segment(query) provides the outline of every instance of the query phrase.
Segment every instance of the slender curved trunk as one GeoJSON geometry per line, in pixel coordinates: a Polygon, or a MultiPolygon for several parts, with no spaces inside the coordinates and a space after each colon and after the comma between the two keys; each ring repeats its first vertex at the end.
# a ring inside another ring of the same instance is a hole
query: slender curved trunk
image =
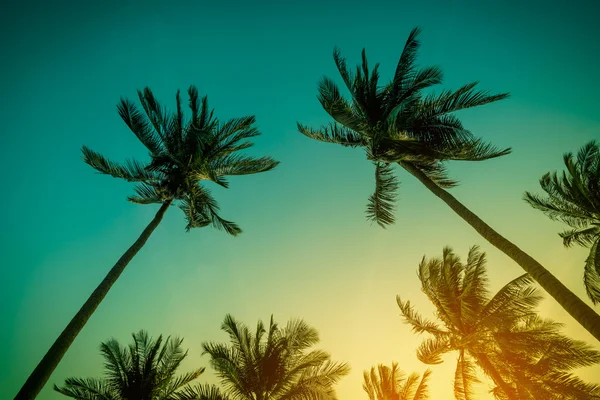
{"type": "Polygon", "coordinates": [[[171,203],[171,199],[162,205],[153,219],[134,243],[121,257],[94,291],[62,332],[31,374],[16,396],[14,400],[30,400],[35,398],[40,392],[76,337],[83,328],[86,323],[131,260],[140,250],[161,221],[171,203]]]}
{"type": "Polygon", "coordinates": [[[414,176],[469,224],[485,239],[516,262],[581,325],[600,342],[600,316],[595,311],[572,292],[537,261],[493,229],[445,190],[441,188],[430,179],[422,172],[409,163],[401,161],[398,164],[414,176]]]}

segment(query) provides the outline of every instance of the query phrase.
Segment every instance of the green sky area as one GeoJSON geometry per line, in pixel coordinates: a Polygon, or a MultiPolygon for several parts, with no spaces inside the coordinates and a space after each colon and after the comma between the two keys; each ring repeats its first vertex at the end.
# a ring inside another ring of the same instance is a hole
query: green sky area
{"type": "MultiPolygon", "coordinates": [[[[538,180],[544,172],[562,168],[562,154],[600,137],[600,46],[599,3],[591,1],[337,1],[223,2],[190,1],[24,1],[5,6],[0,13],[0,33],[2,40],[0,167],[4,172],[2,196],[4,214],[0,234],[2,277],[0,281],[0,399],[12,398],[38,361],[123,251],[136,239],[159,207],[128,204],[131,185],[99,174],[82,162],[80,148],[84,144],[119,162],[131,156],[146,161],[146,151],[117,115],[116,105],[122,95],[137,101],[135,90],[149,85],[166,106],[173,107],[176,90],[196,84],[222,119],[255,114],[262,134],[251,154],[270,154],[282,163],[272,172],[232,179],[230,189],[213,188],[225,218],[238,222],[245,232],[236,239],[209,227],[186,233],[182,212],[171,209],[142,252],[133,260],[69,350],[38,399],[49,400],[64,398],[50,389],[70,376],[99,376],[103,369],[98,344],[112,336],[128,344],[131,332],[146,328],[152,335],[180,335],[191,352],[180,371],[209,365],[200,348],[201,341],[227,339],[219,327],[226,312],[251,325],[274,314],[279,323],[299,316],[320,331],[321,345],[336,360],[349,362],[353,372],[336,387],[341,400],[366,400],[361,387],[362,371],[378,363],[398,362],[403,371],[422,373],[427,367],[416,359],[415,348],[421,341],[400,318],[395,296],[400,294],[428,316],[433,309],[421,292],[416,270],[422,256],[438,257],[447,244],[463,257],[475,243],[487,253],[492,291],[523,273],[519,266],[491,246],[413,178],[400,170],[401,186],[396,225],[384,230],[365,220],[364,209],[373,188],[373,169],[362,151],[314,142],[296,132],[296,120],[313,127],[330,121],[316,99],[318,79],[325,74],[339,81],[331,50],[337,45],[353,67],[365,46],[371,63],[380,62],[383,81],[390,79],[407,36],[414,25],[422,26],[420,65],[441,65],[448,90],[477,79],[483,88],[512,94],[510,99],[459,114],[469,130],[501,147],[513,146],[513,155],[480,163],[452,163],[449,170],[462,184],[451,192],[496,229],[532,255],[586,301],[582,278],[586,249],[564,249],[557,233],[562,228],[520,200],[525,190],[539,192],[538,180]]],[[[431,398],[451,399],[455,355],[433,369],[431,398]]],[[[570,336],[593,343],[593,339],[552,300],[544,301],[541,314],[563,322],[570,336]]],[[[579,371],[582,378],[600,384],[600,366],[579,371]]],[[[481,399],[490,399],[486,380],[479,388],[481,399]]],[[[199,381],[216,382],[209,371],[199,381]]]]}

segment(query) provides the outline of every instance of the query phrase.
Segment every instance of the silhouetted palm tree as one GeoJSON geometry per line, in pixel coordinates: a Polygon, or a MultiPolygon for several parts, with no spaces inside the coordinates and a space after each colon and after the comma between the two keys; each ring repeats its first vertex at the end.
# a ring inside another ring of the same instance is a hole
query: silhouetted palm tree
{"type": "Polygon", "coordinates": [[[591,141],[580,149],[576,159],[571,152],[563,156],[566,169],[561,176],[554,172],[545,174],[540,180],[541,187],[548,196],[544,198],[529,192],[525,192],[525,200],[533,207],[540,210],[552,219],[562,221],[572,228],[559,234],[563,239],[564,246],[569,247],[574,244],[590,248],[590,253],[586,260],[584,268],[584,282],[587,294],[594,304],[600,303],[600,149],[595,141],[591,141]]]}
{"type": "Polygon", "coordinates": [[[319,340],[317,331],[301,320],[291,320],[284,328],[280,328],[274,321],[272,316],[267,330],[260,320],[254,333],[247,326],[237,321],[231,316],[227,314],[221,328],[230,336],[230,344],[218,343],[203,343],[203,350],[212,357],[210,363],[220,379],[226,394],[234,399],[245,400],[306,400],[311,399],[332,400],[336,398],[333,385],[349,372],[348,364],[332,362],[328,353],[321,350],[310,350],[319,340]]]}
{"type": "Polygon", "coordinates": [[[559,333],[560,324],[537,317],[536,308],[541,299],[539,291],[531,285],[532,281],[528,275],[523,275],[507,284],[491,298],[487,288],[486,263],[485,256],[475,245],[470,251],[465,265],[449,248],[444,248],[442,259],[422,260],[418,273],[423,291],[435,307],[437,317],[442,324],[425,319],[415,312],[409,301],[397,298],[398,304],[405,319],[416,333],[427,333],[432,336],[421,343],[417,351],[417,357],[426,364],[442,363],[442,354],[452,351],[459,352],[455,377],[455,397],[460,400],[471,399],[472,384],[477,381],[475,370],[476,364],[498,385],[494,392],[499,399],[554,399],[557,395],[562,399],[588,399],[600,393],[600,387],[586,384],[569,373],[571,369],[600,362],[600,354],[582,342],[572,340],[559,333]]]}
{"type": "Polygon", "coordinates": [[[444,163],[451,160],[480,161],[508,154],[511,149],[498,149],[473,136],[453,113],[460,110],[479,106],[507,98],[507,94],[492,95],[475,89],[477,83],[470,83],[454,91],[445,91],[438,95],[424,94],[424,90],[442,82],[442,71],[436,67],[417,69],[415,61],[419,44],[417,40],[419,29],[414,29],[407,40],[392,81],[383,87],[379,85],[378,63],[370,72],[364,49],[362,53],[362,63],[352,75],[338,49],[334,50],[334,59],[343,81],[351,94],[350,100],[343,98],[336,84],[330,78],[323,78],[319,84],[319,102],[335,121],[317,130],[298,124],[299,131],[310,138],[349,147],[363,147],[375,167],[375,192],[371,195],[367,209],[367,217],[382,226],[394,223],[394,204],[397,196],[398,182],[393,170],[393,164],[397,164],[414,176],[469,224],[484,238],[515,261],[527,272],[576,320],[600,341],[600,316],[566,287],[538,262],[492,228],[445,190],[457,184],[448,176],[444,163]]]}
{"type": "Polygon", "coordinates": [[[54,390],[62,394],[75,399],[114,400],[178,400],[180,393],[187,388],[190,383],[202,374],[204,367],[180,376],[175,376],[176,371],[187,354],[181,349],[182,339],[173,339],[169,338],[163,343],[161,336],[154,342],[144,330],[132,335],[134,341],[126,348],[122,348],[117,341],[113,339],[101,344],[101,353],[105,360],[105,377],[101,379],[89,378],[67,378],[63,387],[54,386],[54,390]]]}
{"type": "Polygon", "coordinates": [[[413,373],[407,377],[398,367],[398,363],[394,362],[391,368],[382,364],[378,365],[377,370],[373,366],[370,371],[364,371],[364,379],[363,388],[367,393],[370,400],[426,400],[429,398],[428,393],[428,380],[431,374],[431,370],[426,370],[419,382],[419,373],[413,373]]]}
{"type": "Polygon", "coordinates": [[[254,174],[270,170],[279,163],[269,157],[254,158],[237,153],[253,145],[248,139],[259,135],[253,116],[239,118],[220,123],[208,107],[207,96],[199,101],[197,88],[191,86],[188,91],[191,117],[188,121],[184,116],[178,91],[176,98],[176,112],[170,114],[157,102],[149,87],[138,93],[144,114],[129,100],[122,99],[118,106],[118,112],[129,128],[149,151],[151,160],[148,164],[131,160],[122,165],[113,162],[84,146],[82,150],[85,162],[100,172],[136,184],[134,188],[136,194],[127,199],[138,204],[161,204],[160,208],[153,219],[134,243],[121,257],[56,340],[18,393],[16,399],[32,399],[39,393],[77,335],[131,260],[143,246],[161,221],[166,210],[177,202],[187,221],[186,230],[211,225],[235,236],[242,230],[233,222],[224,219],[218,214],[219,206],[208,189],[201,184],[202,180],[211,181],[224,187],[228,186],[225,176],[254,174]]]}

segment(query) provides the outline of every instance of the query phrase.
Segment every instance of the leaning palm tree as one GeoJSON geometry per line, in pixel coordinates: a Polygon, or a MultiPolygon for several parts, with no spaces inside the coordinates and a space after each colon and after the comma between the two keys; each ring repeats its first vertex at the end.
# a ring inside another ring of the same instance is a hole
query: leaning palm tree
{"type": "Polygon", "coordinates": [[[584,268],[584,283],[588,297],[597,305],[600,301],[600,150],[598,145],[594,140],[579,149],[576,159],[572,153],[568,153],[563,156],[566,170],[561,176],[554,172],[545,174],[540,180],[540,185],[543,191],[547,194],[546,198],[527,192],[524,199],[533,207],[541,211],[553,220],[560,220],[572,228],[559,234],[562,238],[565,247],[569,247],[575,244],[590,248],[590,253],[586,260],[584,268]]]}
{"type": "Polygon", "coordinates": [[[365,370],[363,374],[364,378],[363,388],[368,395],[370,400],[426,400],[429,398],[428,393],[428,380],[431,374],[431,370],[426,370],[419,382],[419,373],[413,373],[407,377],[398,367],[398,363],[394,362],[391,368],[382,364],[378,365],[377,370],[373,366],[369,372],[365,370]]]}
{"type": "Polygon", "coordinates": [[[333,362],[326,351],[309,349],[319,342],[318,332],[301,320],[291,320],[283,329],[271,319],[267,329],[260,320],[254,333],[245,325],[237,321],[231,316],[227,315],[222,325],[222,330],[228,334],[232,344],[207,342],[203,344],[204,352],[211,356],[210,364],[220,379],[226,395],[239,400],[300,400],[311,399],[332,400],[336,398],[333,385],[350,372],[347,364],[333,362]]]}
{"type": "Polygon", "coordinates": [[[500,399],[589,399],[600,394],[600,387],[587,384],[570,374],[571,369],[600,363],[600,354],[584,343],[567,338],[559,332],[560,324],[539,318],[536,313],[536,307],[542,298],[527,274],[520,276],[503,287],[492,298],[487,288],[486,263],[485,254],[473,246],[464,265],[450,248],[445,248],[441,259],[423,259],[419,266],[418,275],[422,285],[422,290],[433,304],[439,323],[421,317],[407,301],[397,298],[402,314],[415,333],[426,333],[430,335],[417,349],[417,357],[426,364],[437,364],[442,362],[441,356],[448,352],[458,352],[454,386],[455,397],[459,400],[471,399],[472,387],[478,381],[476,371],[477,365],[496,384],[493,393],[500,399]]]}
{"type": "Polygon", "coordinates": [[[515,261],[528,273],[576,320],[600,341],[600,316],[566,287],[538,262],[493,229],[460,202],[446,190],[458,184],[447,175],[445,163],[452,160],[469,161],[481,161],[509,154],[510,149],[498,149],[473,136],[453,113],[457,111],[487,104],[506,98],[507,94],[490,95],[486,92],[476,90],[476,82],[467,84],[454,91],[444,91],[440,94],[424,94],[425,90],[442,82],[442,71],[436,67],[419,69],[414,65],[419,45],[417,40],[419,29],[413,29],[408,38],[392,80],[389,84],[380,87],[378,65],[369,71],[366,53],[362,51],[362,63],[353,75],[338,49],[334,49],[334,60],[344,83],[351,95],[349,100],[342,96],[338,87],[331,79],[325,77],[320,81],[318,99],[327,112],[335,121],[316,130],[298,123],[299,132],[310,138],[349,147],[363,147],[366,151],[367,158],[373,162],[375,171],[375,192],[370,196],[366,212],[369,219],[384,227],[395,222],[394,209],[399,185],[392,166],[396,163],[416,178],[460,216],[488,241],[515,261]]]}
{"type": "Polygon", "coordinates": [[[164,343],[161,336],[154,342],[144,330],[132,335],[134,342],[124,349],[114,338],[101,344],[101,353],[105,360],[105,377],[101,379],[91,378],[67,378],[63,387],[54,386],[54,390],[66,396],[76,399],[137,400],[178,400],[189,384],[200,376],[205,368],[200,368],[183,375],[175,376],[176,371],[187,354],[181,349],[182,339],[168,337],[164,343]]]}
{"type": "Polygon", "coordinates": [[[161,204],[155,216],[132,246],[124,253],[66,327],[29,377],[15,399],[32,399],[38,394],[76,337],[133,257],[138,253],[162,219],[167,209],[176,203],[183,212],[187,221],[186,230],[211,225],[234,236],[241,232],[239,225],[220,217],[218,204],[207,188],[200,182],[209,181],[228,188],[227,176],[252,174],[268,171],[279,163],[270,157],[255,158],[238,154],[242,150],[252,146],[252,142],[247,140],[260,134],[254,124],[256,119],[252,116],[233,119],[221,124],[209,109],[206,96],[199,101],[197,88],[191,86],[188,91],[191,119],[184,118],[179,92],[176,97],[176,112],[170,113],[160,106],[149,87],[138,93],[144,114],[129,100],[122,99],[118,106],[119,115],[150,153],[150,162],[144,163],[133,160],[121,165],[84,146],[82,150],[84,161],[101,173],[135,183],[134,194],[127,199],[136,204],[161,204]]]}

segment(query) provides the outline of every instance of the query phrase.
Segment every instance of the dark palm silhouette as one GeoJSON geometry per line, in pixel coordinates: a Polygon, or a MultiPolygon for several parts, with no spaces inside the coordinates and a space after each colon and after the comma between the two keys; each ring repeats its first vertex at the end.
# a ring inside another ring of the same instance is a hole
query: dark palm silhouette
{"type": "Polygon", "coordinates": [[[180,376],[175,375],[177,369],[188,353],[181,349],[182,340],[169,338],[163,343],[161,336],[154,342],[144,330],[132,335],[134,341],[126,348],[122,348],[117,341],[113,339],[101,344],[101,353],[105,360],[105,377],[101,379],[89,378],[67,378],[63,387],[54,386],[54,390],[62,394],[75,399],[104,400],[178,400],[180,395],[189,385],[193,381],[203,373],[204,367],[180,376]]]}
{"type": "Polygon", "coordinates": [[[373,366],[369,372],[365,370],[363,375],[364,379],[363,388],[368,395],[370,400],[425,400],[429,399],[428,390],[428,380],[431,374],[431,370],[427,370],[419,381],[419,374],[415,373],[407,376],[398,368],[398,364],[394,362],[391,368],[380,364],[376,370],[373,366]]]}
{"type": "Polygon", "coordinates": [[[590,248],[590,253],[586,260],[584,268],[584,282],[587,294],[594,304],[598,304],[600,300],[600,150],[596,141],[591,141],[580,149],[576,158],[570,152],[563,156],[566,169],[561,176],[554,172],[545,174],[540,180],[540,184],[547,197],[542,197],[529,192],[525,192],[525,200],[533,207],[540,210],[552,219],[561,221],[569,225],[570,229],[560,233],[564,246],[569,247],[575,244],[590,248]]]}
{"type": "Polygon", "coordinates": [[[450,248],[445,248],[441,259],[421,260],[418,274],[423,291],[435,307],[439,323],[422,318],[407,301],[397,298],[398,304],[406,322],[410,324],[415,333],[427,333],[431,336],[422,342],[417,351],[417,357],[426,364],[442,363],[441,355],[448,352],[458,352],[454,386],[455,396],[458,400],[471,399],[472,385],[477,382],[476,365],[497,385],[493,392],[498,399],[590,399],[600,395],[600,386],[587,384],[570,374],[571,369],[600,362],[600,354],[582,342],[572,340],[559,333],[560,324],[539,318],[536,313],[536,308],[541,299],[538,289],[532,286],[532,279],[525,274],[508,283],[491,298],[487,288],[486,263],[485,255],[473,246],[464,265],[450,248]]]}
{"type": "Polygon", "coordinates": [[[329,78],[323,78],[319,84],[319,102],[335,121],[317,130],[298,124],[299,131],[310,138],[349,147],[363,147],[375,168],[375,190],[369,199],[366,216],[383,227],[394,222],[394,204],[397,196],[398,182],[393,170],[393,164],[397,164],[414,176],[469,224],[484,238],[515,261],[541,285],[566,311],[600,341],[600,315],[574,294],[537,261],[502,236],[445,190],[457,184],[447,174],[445,162],[453,160],[480,161],[508,154],[511,149],[498,149],[473,136],[453,113],[460,110],[480,106],[506,98],[507,94],[490,95],[486,92],[476,91],[476,82],[465,85],[457,90],[425,95],[423,91],[442,82],[442,72],[436,67],[417,69],[415,61],[419,44],[417,40],[419,29],[414,29],[407,40],[392,81],[383,87],[379,85],[378,65],[369,71],[366,53],[362,51],[362,63],[353,75],[338,50],[334,50],[334,59],[343,81],[351,94],[350,100],[344,98],[336,84],[329,78]]]}
{"type": "Polygon", "coordinates": [[[334,385],[349,372],[348,364],[332,362],[327,351],[310,350],[319,340],[317,331],[301,320],[290,320],[283,329],[275,323],[272,317],[267,329],[260,320],[254,332],[228,314],[222,325],[222,330],[229,335],[230,343],[203,343],[204,352],[211,356],[210,364],[220,379],[226,396],[240,400],[305,400],[309,399],[336,400],[334,385]]]}
{"type": "Polygon", "coordinates": [[[36,397],[78,334],[131,260],[143,246],[161,221],[166,210],[177,202],[187,221],[186,230],[211,225],[234,236],[242,231],[236,224],[219,216],[219,206],[208,189],[200,183],[205,180],[227,187],[226,176],[254,174],[270,170],[279,163],[269,157],[254,158],[237,153],[253,145],[247,140],[260,134],[254,124],[256,119],[252,116],[239,118],[220,123],[209,108],[206,96],[199,100],[197,88],[191,86],[188,91],[191,117],[188,121],[184,116],[179,91],[176,97],[176,112],[168,113],[157,101],[149,88],[138,92],[144,114],[129,100],[122,99],[118,106],[119,114],[129,128],[149,151],[151,160],[148,164],[131,160],[122,165],[113,162],[84,146],[82,150],[85,162],[101,173],[135,183],[135,195],[128,197],[129,201],[139,204],[160,204],[160,208],[153,219],[134,243],[120,258],[63,331],[29,377],[15,399],[31,399],[36,397]]]}

